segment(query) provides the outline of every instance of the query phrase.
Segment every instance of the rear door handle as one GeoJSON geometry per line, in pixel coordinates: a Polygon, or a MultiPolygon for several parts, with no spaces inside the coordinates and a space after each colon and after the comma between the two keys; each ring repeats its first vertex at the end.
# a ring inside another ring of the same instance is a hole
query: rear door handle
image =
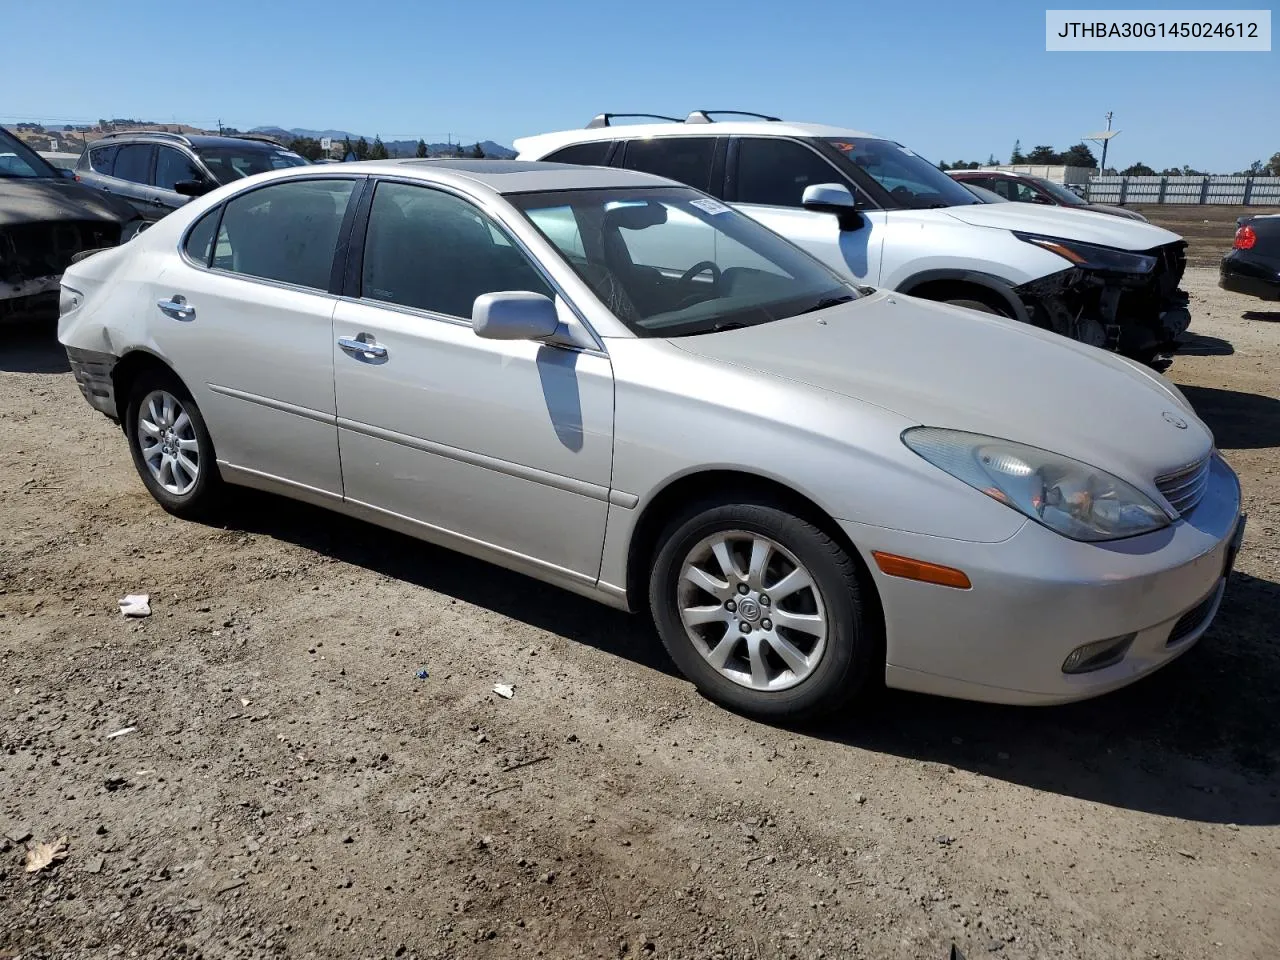
{"type": "Polygon", "coordinates": [[[168,299],[157,300],[157,307],[168,316],[174,319],[185,321],[194,319],[196,314],[195,308],[187,303],[185,297],[179,294],[174,294],[168,299]]]}
{"type": "Polygon", "coordinates": [[[342,349],[350,353],[360,355],[360,358],[369,358],[384,359],[389,355],[386,347],[378,343],[370,336],[366,334],[361,334],[356,337],[341,337],[336,341],[342,349]]]}

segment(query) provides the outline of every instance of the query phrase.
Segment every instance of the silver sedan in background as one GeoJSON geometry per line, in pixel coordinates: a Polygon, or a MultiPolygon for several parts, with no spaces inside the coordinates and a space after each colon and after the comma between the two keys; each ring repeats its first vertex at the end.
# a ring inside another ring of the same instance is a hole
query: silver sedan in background
{"type": "Polygon", "coordinates": [[[280,171],[246,179],[196,200],[121,248],[94,255],[66,272],[59,333],[88,403],[122,423],[141,480],[164,508],[183,517],[214,510],[225,483],[272,490],[439,543],[623,608],[649,611],[674,662],[709,698],[767,719],[810,715],[847,705],[877,684],[974,699],[1030,704],[1069,701],[1112,690],[1158,668],[1194,645],[1216,613],[1242,528],[1239,485],[1205,425],[1170,382],[1124,359],[1003,318],[851,286],[798,248],[702,192],[623,170],[495,161],[389,161],[280,171]]]}

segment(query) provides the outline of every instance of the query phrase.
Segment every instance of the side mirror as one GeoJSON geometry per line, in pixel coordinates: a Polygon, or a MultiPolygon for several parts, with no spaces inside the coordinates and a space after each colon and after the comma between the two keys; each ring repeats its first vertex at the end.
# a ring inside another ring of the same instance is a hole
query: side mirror
{"type": "Polygon", "coordinates": [[[62,177],[73,180],[76,180],[76,173],[74,169],[68,168],[58,168],[59,173],[62,177]]]}
{"type": "Polygon", "coordinates": [[[215,189],[215,186],[204,181],[200,180],[185,180],[174,183],[173,191],[183,196],[194,197],[201,196],[215,189]]]}
{"type": "Polygon", "coordinates": [[[504,291],[484,294],[475,299],[472,312],[472,323],[475,334],[482,338],[500,340],[542,340],[554,335],[559,326],[559,319],[555,304],[551,299],[541,294],[524,291],[504,291]]]}
{"type": "Polygon", "coordinates": [[[802,197],[802,208],[813,212],[830,213],[836,216],[841,230],[849,231],[857,229],[863,225],[863,219],[855,207],[855,201],[848,187],[841,184],[829,183],[811,185],[805,188],[802,197]]]}

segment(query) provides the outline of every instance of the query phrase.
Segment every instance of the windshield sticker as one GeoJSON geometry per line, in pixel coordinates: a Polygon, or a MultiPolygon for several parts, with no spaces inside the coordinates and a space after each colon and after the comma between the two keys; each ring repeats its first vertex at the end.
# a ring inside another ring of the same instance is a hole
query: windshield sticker
{"type": "Polygon", "coordinates": [[[690,201],[691,205],[710,215],[716,215],[728,212],[730,208],[714,199],[708,198],[701,198],[690,201]]]}

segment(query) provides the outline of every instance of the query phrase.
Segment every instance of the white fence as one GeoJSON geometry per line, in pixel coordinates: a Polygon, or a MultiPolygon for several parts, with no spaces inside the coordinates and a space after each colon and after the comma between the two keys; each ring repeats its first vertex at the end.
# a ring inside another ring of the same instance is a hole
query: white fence
{"type": "Polygon", "coordinates": [[[1155,204],[1280,206],[1280,177],[1213,176],[1106,176],[1091,178],[1086,189],[1087,198],[1094,202],[1113,204],[1155,204]]]}

